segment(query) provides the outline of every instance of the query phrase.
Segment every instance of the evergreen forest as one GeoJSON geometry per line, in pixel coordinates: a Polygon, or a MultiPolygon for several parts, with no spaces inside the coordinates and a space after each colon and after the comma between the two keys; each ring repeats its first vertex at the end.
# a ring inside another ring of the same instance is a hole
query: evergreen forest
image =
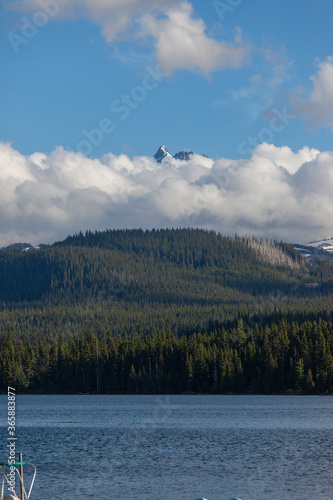
{"type": "Polygon", "coordinates": [[[95,393],[118,394],[190,393],[239,394],[245,393],[280,394],[290,393],[319,394],[333,393],[333,258],[320,250],[307,261],[293,246],[280,242],[254,238],[227,237],[213,231],[194,229],[171,229],[147,231],[135,229],[79,233],[54,244],[22,251],[22,244],[0,250],[0,390],[6,391],[8,385],[27,393],[95,393]]]}

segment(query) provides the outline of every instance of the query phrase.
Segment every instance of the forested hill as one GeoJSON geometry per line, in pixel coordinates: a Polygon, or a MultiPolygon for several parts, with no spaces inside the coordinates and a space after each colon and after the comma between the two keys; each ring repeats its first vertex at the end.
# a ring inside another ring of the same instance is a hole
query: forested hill
{"type": "Polygon", "coordinates": [[[56,244],[22,251],[20,245],[0,252],[0,378],[3,391],[7,384],[16,384],[20,390],[43,390],[51,392],[101,391],[106,392],[179,392],[186,391],[229,392],[255,391],[259,392],[312,391],[316,392],[331,391],[333,380],[333,363],[332,359],[333,265],[329,259],[319,259],[309,263],[290,245],[251,238],[225,237],[212,231],[181,229],[148,231],[134,230],[120,230],[81,233],[56,244]],[[298,330],[297,323],[306,325],[298,330]]]}
{"type": "Polygon", "coordinates": [[[171,302],[193,304],[197,302],[203,303],[208,301],[219,302],[223,297],[224,287],[253,294],[265,293],[279,286],[284,288],[299,276],[297,272],[289,273],[290,269],[299,270],[303,259],[292,247],[249,240],[229,238],[215,233],[201,230],[160,230],[156,231],[128,230],[118,230],[74,235],[62,242],[36,250],[22,251],[0,251],[0,300],[6,304],[25,301],[47,301],[52,304],[64,301],[71,304],[88,299],[109,299],[116,295],[129,302],[134,300],[158,302],[165,305],[171,302]]]}
{"type": "MultiPolygon", "coordinates": [[[[258,310],[258,302],[263,310],[272,309],[272,301],[275,309],[283,308],[297,311],[302,303],[321,297],[324,307],[332,289],[333,265],[326,261],[310,264],[291,246],[282,243],[263,241],[252,238],[225,237],[212,231],[185,229],[172,230],[113,230],[102,232],[79,233],[53,245],[22,252],[22,250],[0,251],[0,300],[3,308],[23,306],[40,307],[72,306],[96,308],[106,307],[116,312],[117,333],[122,331],[117,319],[120,311],[129,317],[135,316],[134,311],[150,310],[150,317],[162,314],[167,318],[169,313],[177,309],[178,325],[189,323],[185,316],[195,317],[197,326],[209,320],[228,320],[258,310]],[[310,288],[310,283],[320,283],[315,288],[310,288]],[[280,297],[289,297],[284,302],[280,297]],[[193,308],[189,314],[186,308],[193,308]]],[[[160,326],[154,321],[149,323],[147,318],[135,320],[135,328],[145,332],[152,326],[160,326]]],[[[123,331],[128,330],[124,320],[123,331]]]]}

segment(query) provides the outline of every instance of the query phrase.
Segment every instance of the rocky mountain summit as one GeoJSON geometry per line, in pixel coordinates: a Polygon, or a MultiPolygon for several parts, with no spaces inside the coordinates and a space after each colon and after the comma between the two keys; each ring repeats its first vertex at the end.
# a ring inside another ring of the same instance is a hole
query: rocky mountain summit
{"type": "Polygon", "coordinates": [[[180,152],[175,155],[174,156],[175,159],[185,161],[189,161],[190,157],[194,154],[193,153],[192,151],[185,151],[185,150],[180,152]]]}
{"type": "MultiPolygon", "coordinates": [[[[157,152],[154,156],[155,159],[160,163],[166,158],[172,158],[172,156],[169,152],[167,148],[164,145],[159,148],[157,152]]],[[[184,161],[189,161],[191,157],[194,153],[191,151],[184,150],[177,153],[173,156],[174,159],[184,161]]],[[[201,155],[207,158],[208,158],[206,154],[201,155]]]]}
{"type": "Polygon", "coordinates": [[[167,148],[165,147],[167,146],[160,146],[154,157],[159,163],[162,162],[163,159],[167,157],[172,158],[172,155],[169,153],[167,148]]]}

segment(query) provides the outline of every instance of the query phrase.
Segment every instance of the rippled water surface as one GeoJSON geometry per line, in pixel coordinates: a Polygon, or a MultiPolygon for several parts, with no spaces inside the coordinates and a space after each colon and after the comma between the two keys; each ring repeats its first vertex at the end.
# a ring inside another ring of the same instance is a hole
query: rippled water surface
{"type": "MultiPolygon", "coordinates": [[[[17,396],[17,451],[24,452],[24,459],[37,464],[38,472],[32,500],[96,499],[101,500],[196,500],[200,495],[210,500],[228,500],[235,497],[245,500],[279,500],[290,499],[333,500],[333,397],[268,396],[77,396],[17,396]]],[[[7,444],[6,412],[7,396],[0,396],[0,405],[2,443],[7,444]]],[[[7,460],[7,452],[3,445],[1,460],[7,460]]]]}

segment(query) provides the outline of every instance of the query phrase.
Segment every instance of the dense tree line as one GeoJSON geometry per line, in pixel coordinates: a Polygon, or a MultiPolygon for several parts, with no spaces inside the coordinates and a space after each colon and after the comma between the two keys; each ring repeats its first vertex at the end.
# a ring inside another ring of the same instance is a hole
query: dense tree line
{"type": "Polygon", "coordinates": [[[3,391],[8,384],[22,391],[56,393],[108,393],[112,394],[149,393],[207,393],[218,394],[241,393],[294,393],[313,394],[333,392],[333,324],[322,320],[302,323],[281,321],[265,327],[245,328],[241,319],[235,327],[227,330],[223,328],[206,333],[195,333],[189,336],[175,334],[169,329],[143,336],[134,333],[125,337],[106,334],[99,337],[94,332],[65,339],[55,335],[49,340],[42,339],[32,345],[21,339],[14,340],[10,332],[0,335],[0,375],[3,391]]]}

